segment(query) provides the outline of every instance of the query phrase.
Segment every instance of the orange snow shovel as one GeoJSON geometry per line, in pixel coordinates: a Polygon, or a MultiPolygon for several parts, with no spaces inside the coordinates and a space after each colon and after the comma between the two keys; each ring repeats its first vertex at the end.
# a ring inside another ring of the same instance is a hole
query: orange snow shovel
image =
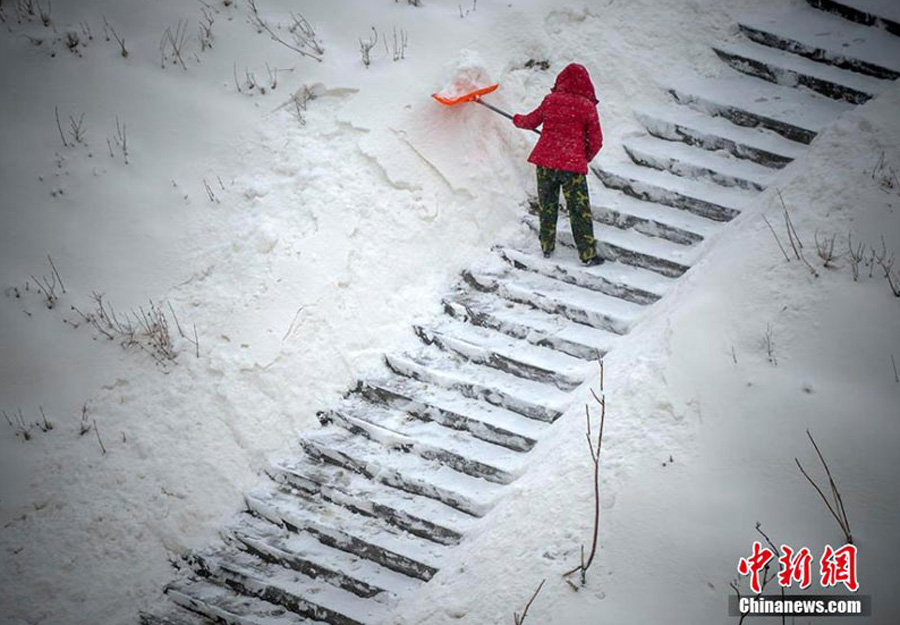
{"type": "MultiPolygon", "coordinates": [[[[496,83],[486,87],[480,88],[465,94],[454,97],[446,97],[438,93],[431,94],[434,99],[442,104],[449,106],[454,106],[461,103],[473,101],[482,105],[494,112],[512,120],[513,116],[506,112],[498,108],[483,101],[480,96],[493,92],[500,86],[496,83]]],[[[538,130],[532,129],[537,134],[541,134],[538,130]]]]}

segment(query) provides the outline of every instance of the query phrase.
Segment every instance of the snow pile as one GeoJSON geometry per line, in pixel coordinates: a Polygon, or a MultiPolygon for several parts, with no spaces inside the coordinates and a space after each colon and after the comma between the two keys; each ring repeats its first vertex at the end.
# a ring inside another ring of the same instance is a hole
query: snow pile
{"type": "Polygon", "coordinates": [[[477,54],[469,50],[465,50],[460,53],[460,59],[447,68],[453,77],[449,83],[438,94],[447,99],[457,98],[493,84],[482,61],[477,54]]]}

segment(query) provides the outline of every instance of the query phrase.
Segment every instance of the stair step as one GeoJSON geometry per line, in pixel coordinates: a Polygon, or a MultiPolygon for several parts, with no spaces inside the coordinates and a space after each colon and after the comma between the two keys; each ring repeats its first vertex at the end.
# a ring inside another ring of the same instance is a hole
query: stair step
{"type": "Polygon", "coordinates": [[[522,468],[521,457],[506,449],[477,439],[463,432],[445,428],[435,423],[429,423],[414,419],[401,411],[374,404],[356,394],[345,398],[337,408],[327,413],[327,417],[342,427],[363,429],[372,440],[402,447],[406,451],[417,453],[427,460],[434,460],[464,474],[500,484],[508,484],[515,480],[522,468]]]}
{"type": "Polygon", "coordinates": [[[892,80],[900,77],[900,43],[896,37],[863,25],[853,24],[833,15],[807,7],[796,7],[777,13],[755,14],[743,16],[739,19],[739,27],[744,34],[758,43],[800,55],[815,61],[883,79],[892,80]]]}
{"type": "Polygon", "coordinates": [[[694,215],[685,211],[675,210],[657,203],[640,200],[619,191],[606,188],[592,177],[589,181],[592,204],[592,215],[595,221],[625,230],[633,230],[645,236],[662,238],[681,245],[689,246],[699,243],[717,229],[719,224],[710,220],[694,215]]]}
{"type": "Polygon", "coordinates": [[[624,149],[636,164],[672,173],[679,176],[706,180],[722,186],[732,186],[751,191],[762,191],[770,185],[776,174],[773,170],[748,160],[736,158],[689,145],[683,142],[666,141],[650,136],[628,138],[623,144],[624,149]]]}
{"type": "Polygon", "coordinates": [[[893,0],[806,0],[813,7],[836,14],[847,20],[870,26],[882,28],[895,36],[900,36],[900,11],[893,0]]]}
{"type": "Polygon", "coordinates": [[[166,594],[177,605],[205,617],[215,623],[231,625],[321,625],[321,622],[301,618],[282,607],[269,602],[240,594],[206,580],[192,579],[174,582],[167,587],[166,594]]]}
{"type": "Polygon", "coordinates": [[[306,433],[300,442],[307,452],[315,458],[349,469],[376,481],[413,494],[435,499],[458,510],[477,517],[483,516],[493,505],[500,493],[502,486],[458,472],[436,462],[427,460],[416,454],[403,452],[402,448],[392,449],[359,436],[354,436],[342,429],[335,428],[306,433]]]}
{"type": "Polygon", "coordinates": [[[568,258],[561,254],[556,254],[547,260],[536,248],[531,253],[499,246],[496,250],[501,258],[517,269],[529,271],[554,279],[641,305],[647,305],[658,301],[670,286],[670,280],[644,269],[615,262],[606,262],[599,266],[585,267],[576,257],[568,258]]]}
{"type": "Polygon", "coordinates": [[[772,82],[790,86],[801,85],[830,98],[842,100],[855,104],[863,104],[885,89],[890,83],[884,80],[838,68],[830,65],[819,63],[795,54],[752,42],[736,44],[713,46],[714,50],[720,58],[739,71],[772,82]]]}
{"type": "Polygon", "coordinates": [[[466,270],[463,274],[464,278],[472,287],[485,292],[491,292],[511,301],[523,303],[546,312],[560,315],[573,321],[618,334],[626,334],[643,311],[643,306],[639,305],[535,274],[518,272],[515,276],[503,273],[495,275],[484,272],[466,270]]]}
{"type": "Polygon", "coordinates": [[[712,115],[725,117],[734,123],[743,126],[768,128],[794,141],[808,144],[827,125],[831,123],[841,114],[852,108],[852,104],[834,100],[812,93],[805,93],[795,88],[777,85],[743,75],[733,71],[716,79],[698,77],[682,78],[677,86],[672,86],[668,90],[679,103],[688,105],[712,115]]]}
{"type": "Polygon", "coordinates": [[[598,360],[610,350],[620,335],[582,324],[573,322],[565,317],[501,298],[496,294],[468,291],[444,299],[444,308],[447,313],[460,320],[480,326],[491,328],[515,337],[587,360],[598,360]]]}
{"type": "Polygon", "coordinates": [[[553,385],[562,390],[571,390],[583,383],[590,364],[580,359],[542,347],[532,345],[526,342],[489,329],[480,328],[450,319],[431,326],[416,326],[415,331],[426,344],[433,344],[445,351],[459,355],[472,362],[483,364],[518,377],[553,385]]]}
{"type": "Polygon", "coordinates": [[[607,187],[618,189],[636,198],[655,202],[690,212],[715,221],[729,221],[740,214],[740,209],[753,197],[754,193],[730,187],[723,187],[696,180],[686,179],[668,172],[642,167],[633,163],[606,163],[590,167],[592,171],[607,187]]]}
{"type": "Polygon", "coordinates": [[[318,462],[306,457],[276,463],[266,471],[275,480],[312,495],[318,495],[323,499],[336,505],[345,507],[359,514],[375,517],[416,536],[445,545],[458,544],[465,532],[470,528],[472,521],[471,516],[432,499],[410,493],[370,480],[364,476],[348,469],[324,462],[318,462]]]}
{"type": "Polygon", "coordinates": [[[721,117],[714,117],[686,106],[673,104],[665,106],[650,106],[638,107],[635,111],[636,117],[652,135],[664,139],[683,142],[708,150],[724,150],[736,157],[749,160],[772,169],[779,169],[805,153],[805,146],[764,128],[749,128],[737,125],[721,117]]]}
{"type": "Polygon", "coordinates": [[[437,571],[440,563],[446,555],[447,547],[404,532],[369,516],[362,515],[318,498],[304,496],[281,488],[251,491],[245,498],[249,509],[258,516],[274,523],[280,524],[290,531],[306,532],[325,545],[366,559],[398,573],[427,582],[437,571]]]}
{"type": "Polygon", "coordinates": [[[416,418],[427,422],[432,421],[445,427],[467,432],[482,440],[520,452],[528,451],[533,447],[544,428],[541,424],[516,413],[482,401],[470,399],[408,378],[394,377],[385,381],[359,383],[355,391],[373,402],[381,402],[416,418]]]}
{"type": "Polygon", "coordinates": [[[176,608],[172,608],[167,615],[160,615],[143,612],[139,612],[139,621],[140,625],[212,625],[212,621],[190,612],[176,608]]]}
{"type": "Polygon", "coordinates": [[[398,597],[407,596],[420,588],[421,581],[386,568],[370,560],[327,546],[305,531],[292,532],[249,514],[243,514],[238,523],[231,527],[226,540],[256,557],[302,573],[309,577],[322,580],[364,598],[369,598],[385,592],[398,597]]]}
{"type": "Polygon", "coordinates": [[[244,552],[219,548],[191,554],[187,559],[196,572],[244,595],[257,598],[282,607],[302,617],[335,625],[361,625],[382,620],[388,611],[388,605],[375,601],[364,599],[337,587],[308,577],[297,571],[273,565],[244,552]]]}
{"type": "Polygon", "coordinates": [[[554,387],[496,372],[471,364],[458,362],[441,353],[423,352],[416,355],[386,355],[387,366],[396,373],[424,382],[436,384],[443,388],[453,390],[469,398],[483,400],[540,421],[553,422],[562,414],[570,399],[569,394],[554,387]]]}
{"type": "MultiPolygon", "coordinates": [[[[690,267],[685,263],[691,261],[696,253],[692,251],[685,251],[682,246],[661,244],[639,232],[624,230],[595,221],[593,227],[599,254],[614,267],[616,263],[650,271],[667,278],[678,278],[690,267]],[[678,259],[666,258],[667,255],[678,259]]],[[[553,257],[573,266],[579,262],[573,234],[566,223],[561,219],[557,227],[557,243],[571,250],[568,258],[563,258],[560,249],[553,257]]],[[[531,216],[525,216],[524,221],[535,233],[539,232],[539,221],[531,216]]],[[[606,263],[599,267],[606,267],[606,263]]]]}

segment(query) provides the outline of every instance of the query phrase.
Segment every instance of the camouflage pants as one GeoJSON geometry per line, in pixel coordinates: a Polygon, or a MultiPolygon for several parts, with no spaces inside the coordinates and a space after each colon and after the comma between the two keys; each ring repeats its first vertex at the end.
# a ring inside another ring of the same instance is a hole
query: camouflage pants
{"type": "Polygon", "coordinates": [[[564,194],[573,236],[581,261],[586,262],[597,256],[587,182],[584,174],[558,170],[537,166],[537,184],[540,209],[540,243],[544,254],[551,253],[555,248],[559,203],[559,193],[561,187],[564,194]]]}

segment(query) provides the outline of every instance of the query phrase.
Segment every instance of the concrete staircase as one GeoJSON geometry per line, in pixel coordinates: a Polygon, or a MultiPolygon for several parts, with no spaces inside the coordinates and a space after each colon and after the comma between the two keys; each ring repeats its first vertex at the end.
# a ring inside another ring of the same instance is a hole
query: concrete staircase
{"type": "Polygon", "coordinates": [[[464,272],[455,290],[444,297],[444,316],[414,329],[422,345],[415,353],[386,355],[383,378],[360,380],[335,408],[318,414],[323,428],[303,435],[297,456],[268,468],[269,481],[246,495],[246,507],[214,544],[185,558],[180,576],[165,589],[170,601],[140,618],[143,625],[282,625],[301,623],[378,624],[441,569],[453,548],[485,517],[510,484],[528,467],[528,452],[572,403],[571,390],[597,373],[596,363],[695,262],[707,238],[735,216],[838,115],[873,96],[900,75],[900,42],[895,15],[875,11],[876,0],[810,0],[811,6],[739,21],[746,42],[714,48],[734,72],[718,80],[686,79],[669,86],[670,104],[635,111],[648,133],[624,143],[630,162],[595,165],[592,195],[596,234],[608,263],[587,269],[578,262],[568,225],[559,224],[560,245],[554,258],[543,259],[536,242],[522,249],[498,246],[493,265],[464,272]]]}

